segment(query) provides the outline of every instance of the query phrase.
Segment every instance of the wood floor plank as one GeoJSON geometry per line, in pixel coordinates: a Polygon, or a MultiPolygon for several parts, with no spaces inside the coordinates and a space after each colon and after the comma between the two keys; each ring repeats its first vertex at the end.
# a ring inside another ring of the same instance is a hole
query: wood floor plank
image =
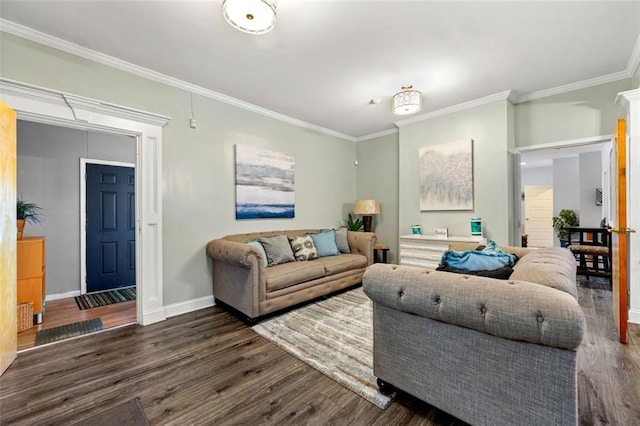
{"type": "MultiPolygon", "coordinates": [[[[146,415],[152,425],[201,424],[244,425],[347,425],[464,425],[461,421],[401,391],[386,410],[380,409],[261,337],[232,315],[214,307],[171,318],[163,322],[144,327],[133,325],[19,353],[17,360],[0,379],[0,425],[70,424],[133,398],[139,398],[146,415]]],[[[579,288],[579,300],[587,318],[587,333],[578,354],[579,415],[581,425],[621,425],[640,424],[640,325],[630,324],[629,344],[623,346],[616,341],[611,306],[611,293],[604,290],[579,288]]]]}

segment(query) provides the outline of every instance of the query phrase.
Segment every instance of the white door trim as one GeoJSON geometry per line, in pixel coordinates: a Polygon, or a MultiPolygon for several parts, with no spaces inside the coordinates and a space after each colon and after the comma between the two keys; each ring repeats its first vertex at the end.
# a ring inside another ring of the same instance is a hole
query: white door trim
{"type": "Polygon", "coordinates": [[[136,170],[135,179],[138,184],[135,199],[137,231],[136,247],[137,317],[138,323],[145,325],[164,320],[166,316],[163,303],[162,208],[162,128],[171,118],[164,116],[23,83],[0,77],[0,92],[4,101],[16,111],[18,119],[86,130],[96,130],[128,135],[136,136],[136,170]]]}
{"type": "MultiPolygon", "coordinates": [[[[94,164],[135,168],[135,164],[131,163],[94,159],[80,158],[80,243],[80,293],[85,295],[87,291],[86,274],[87,273],[86,266],[86,172],[87,164],[94,164]]],[[[138,181],[135,181],[134,187],[136,194],[138,191],[138,181]]],[[[136,237],[136,247],[138,244],[136,235],[136,237]]],[[[138,284],[136,280],[136,288],[138,284]]]]}

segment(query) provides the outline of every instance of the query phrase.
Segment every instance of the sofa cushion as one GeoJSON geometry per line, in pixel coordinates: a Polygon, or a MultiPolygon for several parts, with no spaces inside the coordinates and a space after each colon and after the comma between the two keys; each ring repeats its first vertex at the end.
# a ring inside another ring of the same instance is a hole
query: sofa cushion
{"type": "Polygon", "coordinates": [[[289,237],[289,241],[294,254],[295,259],[298,261],[304,261],[316,259],[318,256],[317,250],[314,243],[312,238],[309,236],[297,236],[295,237],[289,237]]]}
{"type": "Polygon", "coordinates": [[[576,273],[576,266],[575,259],[569,250],[565,249],[560,250],[556,248],[541,248],[528,253],[519,260],[514,267],[514,271],[509,279],[527,281],[542,285],[566,292],[577,298],[576,273]]]}
{"type": "Polygon", "coordinates": [[[335,239],[335,231],[332,229],[319,232],[320,233],[309,234],[313,239],[313,240],[318,252],[318,257],[331,256],[336,255],[340,253],[337,247],[335,239]]]}
{"type": "Polygon", "coordinates": [[[266,288],[267,292],[273,291],[288,287],[325,276],[325,267],[316,260],[305,262],[294,262],[282,264],[267,268],[265,273],[266,281],[266,288]]]}
{"type": "Polygon", "coordinates": [[[263,267],[267,267],[268,265],[268,259],[264,248],[260,242],[256,240],[245,243],[254,247],[259,251],[262,256],[263,267]]]}
{"type": "Polygon", "coordinates": [[[367,268],[367,260],[365,256],[356,254],[341,254],[337,256],[323,257],[313,262],[320,262],[324,267],[327,276],[338,274],[343,272],[360,268],[367,268]]]}
{"type": "Polygon", "coordinates": [[[295,260],[288,238],[284,235],[276,235],[278,236],[260,238],[258,241],[262,244],[267,255],[268,265],[272,266],[284,263],[291,262],[295,260]]]}
{"type": "Polygon", "coordinates": [[[347,254],[351,254],[350,248],[348,243],[347,230],[346,228],[335,229],[335,239],[336,245],[338,249],[341,253],[347,254]]]}

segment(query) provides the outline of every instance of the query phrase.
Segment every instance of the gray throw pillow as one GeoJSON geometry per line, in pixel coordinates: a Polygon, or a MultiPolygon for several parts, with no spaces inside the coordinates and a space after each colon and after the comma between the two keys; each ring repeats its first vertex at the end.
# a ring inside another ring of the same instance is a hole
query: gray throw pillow
{"type": "Polygon", "coordinates": [[[295,260],[292,250],[287,237],[283,234],[272,237],[267,237],[259,238],[258,240],[262,245],[266,253],[268,261],[268,265],[272,266],[293,261],[295,260]]]}
{"type": "Polygon", "coordinates": [[[347,234],[347,228],[340,228],[335,230],[335,237],[336,245],[338,249],[341,253],[351,253],[350,248],[348,243],[347,234]]]}

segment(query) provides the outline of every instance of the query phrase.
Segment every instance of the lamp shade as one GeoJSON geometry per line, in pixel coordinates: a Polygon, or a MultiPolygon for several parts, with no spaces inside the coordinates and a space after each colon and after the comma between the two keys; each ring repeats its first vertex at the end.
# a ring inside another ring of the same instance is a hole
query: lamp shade
{"type": "Polygon", "coordinates": [[[276,9],[276,0],[223,0],[222,7],[224,16],[228,23],[237,29],[246,33],[255,34],[263,34],[269,32],[275,27],[277,18],[276,9]]]}
{"type": "Polygon", "coordinates": [[[393,103],[392,105],[393,113],[400,115],[412,114],[421,110],[422,106],[422,97],[421,92],[412,88],[412,86],[403,86],[401,91],[397,93],[393,96],[393,103]]]}
{"type": "Polygon", "coordinates": [[[377,200],[371,199],[363,199],[355,201],[354,212],[356,214],[363,215],[367,215],[380,214],[380,206],[377,200]]]}

